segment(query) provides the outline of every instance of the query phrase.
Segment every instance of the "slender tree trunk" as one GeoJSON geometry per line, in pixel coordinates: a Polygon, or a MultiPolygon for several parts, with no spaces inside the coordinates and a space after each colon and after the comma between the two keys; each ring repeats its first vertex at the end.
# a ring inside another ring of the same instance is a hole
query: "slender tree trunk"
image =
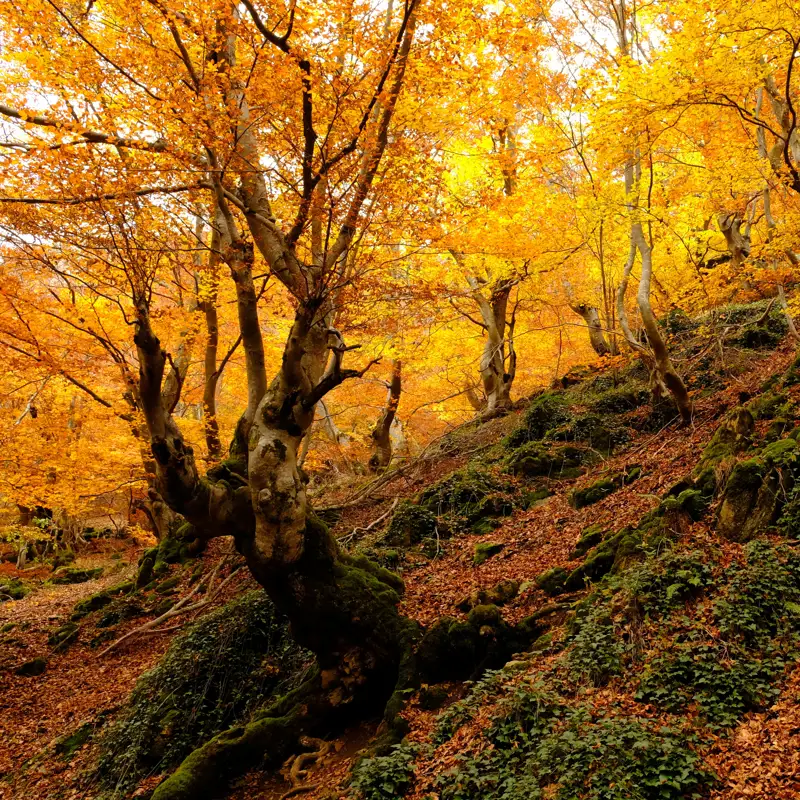
{"type": "Polygon", "coordinates": [[[390,433],[399,403],[402,389],[401,372],[401,362],[398,358],[392,362],[392,377],[389,384],[386,403],[371,434],[372,442],[372,454],[369,460],[369,467],[374,472],[384,469],[389,466],[392,458],[392,442],[390,433]]]}
{"type": "Polygon", "coordinates": [[[601,356],[609,354],[610,349],[604,335],[599,313],[596,307],[586,305],[582,303],[578,305],[571,305],[570,308],[586,322],[591,346],[596,353],[601,356]]]}
{"type": "Polygon", "coordinates": [[[688,424],[692,421],[693,407],[684,383],[672,364],[669,354],[650,304],[650,283],[652,275],[652,262],[650,245],[646,242],[640,223],[635,223],[634,231],[642,261],[640,284],[637,294],[637,302],[650,347],[653,353],[658,376],[673,396],[684,424],[688,424]]]}

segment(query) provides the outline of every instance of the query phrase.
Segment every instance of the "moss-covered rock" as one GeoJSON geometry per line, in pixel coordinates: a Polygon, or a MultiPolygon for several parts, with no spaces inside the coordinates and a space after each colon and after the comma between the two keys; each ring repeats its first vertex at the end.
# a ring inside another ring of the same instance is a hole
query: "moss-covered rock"
{"type": "Polygon", "coordinates": [[[408,501],[403,501],[398,504],[381,543],[393,547],[401,546],[406,547],[417,544],[428,538],[435,537],[438,533],[441,537],[447,526],[441,525],[440,531],[437,516],[427,508],[408,501]]]}
{"type": "Polygon", "coordinates": [[[423,637],[417,650],[417,658],[422,675],[431,683],[437,683],[445,680],[467,677],[473,673],[476,665],[479,641],[478,632],[469,624],[451,617],[442,617],[431,626],[423,637]]]}
{"type": "Polygon", "coordinates": [[[592,413],[579,415],[567,424],[546,433],[546,439],[550,441],[557,441],[583,443],[590,449],[609,456],[615,447],[628,441],[630,437],[628,429],[606,415],[602,416],[592,413]]]}
{"type": "Polygon", "coordinates": [[[515,449],[526,443],[542,439],[548,431],[559,427],[569,422],[572,416],[567,399],[561,392],[546,392],[533,400],[525,413],[518,427],[503,440],[503,444],[510,449],[515,449]]]}
{"type": "Polygon", "coordinates": [[[442,617],[427,630],[415,652],[421,678],[428,683],[435,683],[478,676],[486,669],[496,668],[507,662],[515,652],[528,645],[541,632],[540,628],[530,628],[524,625],[512,626],[505,622],[499,609],[493,605],[480,605],[471,610],[465,623],[450,617],[442,617]]]}
{"type": "Polygon", "coordinates": [[[418,497],[418,506],[437,517],[445,515],[455,528],[471,529],[475,532],[484,532],[488,520],[507,516],[513,512],[514,508],[513,488],[507,480],[475,465],[469,465],[463,469],[458,470],[425,490],[418,497]]]}
{"type": "Polygon", "coordinates": [[[80,726],[73,732],[56,740],[54,747],[55,754],[60,756],[66,760],[71,759],[74,754],[88,742],[91,737],[94,730],[94,725],[90,722],[86,722],[80,726]]]}
{"type": "Polygon", "coordinates": [[[67,622],[48,636],[48,642],[55,650],[59,651],[64,650],[78,638],[80,629],[78,624],[74,622],[67,622]]]}
{"type": "Polygon", "coordinates": [[[505,462],[506,470],[511,474],[528,477],[547,477],[557,479],[567,479],[577,477],[584,473],[583,464],[593,461],[591,452],[574,446],[550,447],[533,442],[522,446],[510,453],[505,462]]]}
{"type": "Polygon", "coordinates": [[[20,676],[29,677],[38,676],[44,673],[47,667],[47,662],[44,657],[38,656],[24,663],[16,669],[16,674],[20,676]]]}
{"type": "Polygon", "coordinates": [[[573,491],[570,495],[569,503],[577,510],[600,501],[612,493],[638,479],[641,474],[641,469],[638,465],[629,468],[624,472],[602,478],[585,488],[573,491]]]}
{"type": "Polygon", "coordinates": [[[125,582],[100,592],[96,593],[76,603],[70,618],[74,623],[88,615],[109,605],[117,598],[129,593],[133,587],[133,582],[125,582]]]}
{"type": "Polygon", "coordinates": [[[30,588],[18,578],[12,578],[12,579],[0,581],[0,602],[11,600],[21,600],[30,592],[30,588]]]}
{"type": "Polygon", "coordinates": [[[139,560],[136,580],[135,582],[136,588],[142,588],[148,585],[154,579],[154,568],[156,559],[158,552],[158,546],[145,550],[139,560]]]}
{"type": "Polygon", "coordinates": [[[569,556],[570,560],[574,560],[582,557],[592,548],[599,544],[607,535],[607,531],[599,525],[591,525],[583,530],[579,539],[569,556]]]}
{"type": "Polygon", "coordinates": [[[69,565],[75,561],[76,557],[74,550],[70,549],[65,549],[57,552],[53,557],[51,562],[54,570],[60,567],[69,565]]]}
{"type": "Polygon", "coordinates": [[[548,595],[556,596],[565,592],[565,584],[569,574],[564,568],[556,566],[550,569],[538,576],[536,580],[537,586],[548,595]]]}
{"type": "Polygon", "coordinates": [[[439,686],[430,686],[426,685],[421,687],[418,698],[420,708],[430,711],[437,710],[446,704],[449,696],[447,690],[439,686]]]}
{"type": "Polygon", "coordinates": [[[600,414],[620,414],[637,409],[645,405],[650,401],[651,393],[645,385],[632,383],[612,388],[600,393],[591,401],[591,409],[600,414]]]}
{"type": "Polygon", "coordinates": [[[84,583],[101,577],[104,571],[102,567],[92,568],[85,568],[63,567],[56,570],[52,575],[50,579],[51,583],[60,585],[84,583]]]}
{"type": "Polygon", "coordinates": [[[503,550],[505,546],[503,543],[493,542],[480,542],[475,544],[474,548],[473,563],[475,566],[479,566],[489,559],[503,550]]]}
{"type": "Polygon", "coordinates": [[[309,655],[295,644],[288,632],[287,622],[262,591],[253,591],[234,599],[194,623],[176,638],[158,665],[139,679],[124,711],[102,737],[98,775],[104,784],[119,791],[135,785],[143,776],[166,770],[219,731],[246,717],[277,690],[285,691],[298,683],[304,666],[309,662],[309,655]]]}
{"type": "Polygon", "coordinates": [[[710,467],[715,467],[724,461],[752,447],[752,434],[755,423],[754,416],[750,410],[740,406],[729,413],[715,432],[711,440],[704,450],[702,455],[696,466],[693,474],[697,476],[710,467]]]}
{"type": "Polygon", "coordinates": [[[789,415],[791,410],[791,405],[788,396],[785,392],[781,392],[767,391],[752,401],[747,406],[749,410],[757,420],[772,420],[778,417],[785,417],[789,415]]]}
{"type": "Polygon", "coordinates": [[[180,584],[182,575],[176,574],[158,583],[155,588],[155,591],[160,594],[165,594],[172,591],[174,589],[180,584]]]}
{"type": "Polygon", "coordinates": [[[518,581],[512,580],[503,580],[491,588],[484,590],[476,590],[471,593],[460,602],[457,607],[462,611],[467,612],[478,606],[485,605],[502,606],[514,599],[519,593],[520,589],[520,585],[518,581]]]}

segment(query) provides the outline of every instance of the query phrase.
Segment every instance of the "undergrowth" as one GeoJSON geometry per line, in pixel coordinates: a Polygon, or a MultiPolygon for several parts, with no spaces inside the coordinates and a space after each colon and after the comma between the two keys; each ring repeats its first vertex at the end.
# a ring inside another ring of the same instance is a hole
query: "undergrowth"
{"type": "Polygon", "coordinates": [[[175,639],[159,663],[139,679],[126,708],[102,738],[98,777],[105,786],[124,791],[149,774],[157,773],[181,761],[190,751],[233,723],[244,718],[269,697],[290,688],[298,681],[309,656],[291,640],[286,622],[263,591],[257,590],[241,596],[203,617],[175,639]]]}

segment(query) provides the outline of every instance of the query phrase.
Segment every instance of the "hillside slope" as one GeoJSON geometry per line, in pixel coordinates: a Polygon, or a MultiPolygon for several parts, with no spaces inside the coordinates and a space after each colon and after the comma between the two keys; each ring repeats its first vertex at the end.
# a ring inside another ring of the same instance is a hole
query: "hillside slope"
{"type": "MultiPolygon", "coordinates": [[[[310,751],[309,758],[291,759],[281,774],[253,769],[230,789],[231,799],[280,799],[290,792],[313,798],[481,800],[528,798],[791,798],[799,795],[798,736],[800,561],[793,548],[800,535],[800,451],[796,437],[800,376],[778,314],[755,327],[763,308],[732,309],[723,326],[672,318],[672,344],[695,391],[695,423],[682,429],[668,403],[654,408],[641,365],[619,361],[575,371],[507,416],[468,424],[432,444],[421,458],[360,488],[356,501],[334,487],[316,500],[343,546],[400,573],[406,585],[402,610],[426,627],[417,656],[425,682],[405,700],[406,739],[393,748],[372,749],[383,729],[379,718],[288,749],[310,751]]],[[[146,797],[184,756],[216,732],[251,718],[260,706],[297,683],[309,659],[290,644],[282,621],[220,542],[194,562],[161,564],[162,573],[140,588],[132,584],[140,551],[99,552],[80,567],[106,566],[106,577],[60,588],[26,572],[29,596],[0,606],[4,627],[2,798],[146,797]],[[108,642],[155,618],[206,581],[219,563],[231,579],[215,602],[154,637],[144,635],[104,657],[97,655],[108,642]],[[43,675],[17,674],[36,655],[47,661],[43,675]],[[77,633],[62,646],[56,637],[72,618],[77,633]]]]}

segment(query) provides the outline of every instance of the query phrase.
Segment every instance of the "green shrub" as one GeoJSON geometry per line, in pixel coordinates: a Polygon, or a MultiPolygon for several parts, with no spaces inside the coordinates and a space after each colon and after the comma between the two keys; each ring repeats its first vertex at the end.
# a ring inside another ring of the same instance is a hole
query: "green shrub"
{"type": "Polygon", "coordinates": [[[271,696],[296,684],[309,656],[292,642],[285,619],[262,591],[257,590],[236,598],[197,621],[175,639],[158,664],[138,680],[126,708],[102,738],[98,774],[104,784],[124,791],[146,775],[164,770],[180,761],[193,749],[247,714],[271,696]]]}
{"type": "Polygon", "coordinates": [[[404,795],[412,787],[414,779],[414,763],[420,748],[417,744],[401,743],[393,746],[389,755],[364,758],[354,767],[350,787],[355,797],[361,800],[396,800],[404,795]]]}
{"type": "Polygon", "coordinates": [[[741,643],[749,647],[760,647],[771,639],[797,628],[796,606],[800,601],[800,560],[795,553],[778,551],[767,542],[757,540],[745,546],[746,563],[742,565],[735,563],[728,567],[725,574],[726,587],[722,596],[714,603],[714,617],[720,631],[729,641],[741,643]]]}
{"type": "Polygon", "coordinates": [[[594,712],[584,706],[568,707],[539,685],[516,688],[511,697],[503,702],[485,737],[489,746],[482,746],[476,755],[460,755],[457,766],[439,777],[436,784],[441,800],[536,800],[545,797],[555,800],[680,800],[701,797],[714,778],[701,766],[699,756],[688,746],[694,739],[684,731],[638,718],[617,718],[594,712]]]}
{"type": "Polygon", "coordinates": [[[570,675],[573,680],[582,683],[587,681],[595,686],[604,685],[612,676],[620,674],[622,667],[623,644],[616,635],[613,623],[604,607],[592,610],[582,622],[566,654],[566,661],[570,675]]]}
{"type": "Polygon", "coordinates": [[[632,602],[641,608],[644,613],[655,615],[664,614],[687,600],[710,585],[712,581],[712,570],[705,560],[701,552],[677,553],[671,550],[660,555],[648,558],[643,564],[632,566],[625,576],[623,583],[624,588],[632,602]]]}
{"type": "Polygon", "coordinates": [[[763,706],[780,694],[775,686],[775,679],[783,672],[786,662],[784,654],[772,649],[762,657],[753,657],[742,649],[731,645],[711,644],[700,641],[691,641],[683,644],[674,644],[669,654],[655,656],[648,663],[635,698],[674,713],[684,711],[689,705],[696,707],[711,728],[728,727],[734,725],[745,712],[763,706]]]}

